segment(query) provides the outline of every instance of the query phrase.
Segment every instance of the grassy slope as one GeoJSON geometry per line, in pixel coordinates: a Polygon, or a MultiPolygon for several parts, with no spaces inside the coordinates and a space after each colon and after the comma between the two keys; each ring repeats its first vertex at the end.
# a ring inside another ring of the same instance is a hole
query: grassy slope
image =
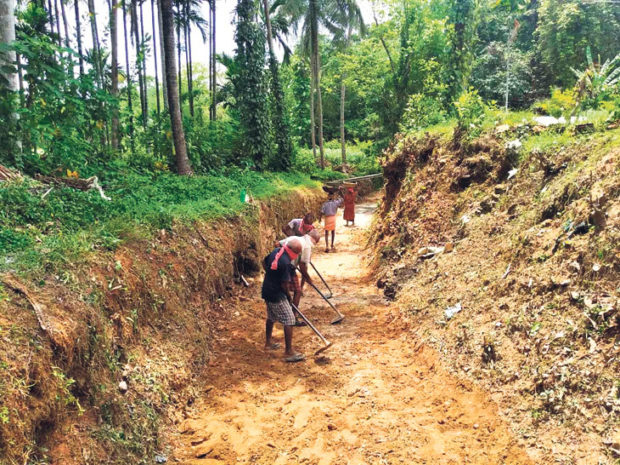
{"type": "Polygon", "coordinates": [[[174,222],[191,222],[198,219],[206,220],[233,215],[245,208],[240,199],[241,190],[245,189],[254,198],[263,199],[301,187],[317,187],[317,183],[305,175],[294,173],[263,173],[233,171],[226,176],[199,176],[184,178],[165,173],[155,176],[131,174],[112,179],[103,187],[112,200],[107,202],[94,190],[83,192],[68,188],[55,188],[42,199],[48,187],[31,180],[0,184],[0,271],[14,271],[25,273],[52,271],[79,259],[82,255],[100,249],[114,249],[126,239],[148,237],[155,230],[170,229],[174,222]]]}

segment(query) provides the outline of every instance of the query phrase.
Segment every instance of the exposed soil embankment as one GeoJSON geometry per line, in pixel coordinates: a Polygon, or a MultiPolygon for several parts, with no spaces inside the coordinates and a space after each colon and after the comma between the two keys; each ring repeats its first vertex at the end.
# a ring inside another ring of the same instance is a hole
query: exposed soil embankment
{"type": "MultiPolygon", "coordinates": [[[[556,136],[540,135],[547,148],[537,149],[534,138],[523,150],[520,143],[506,144],[517,136],[514,127],[505,136],[491,135],[459,147],[429,136],[420,140],[401,136],[389,150],[385,162],[386,188],[374,234],[378,283],[388,298],[395,300],[411,329],[440,352],[444,364],[460,376],[472,379],[491,393],[532,457],[540,463],[583,464],[612,464],[619,458],[620,368],[619,318],[620,238],[620,135],[617,130],[569,139],[564,135],[561,143],[547,143],[556,136]]],[[[521,133],[521,142],[531,136],[521,133]]]]}
{"type": "Polygon", "coordinates": [[[232,311],[223,300],[238,284],[239,272],[247,276],[258,271],[260,262],[284,222],[309,210],[316,211],[324,195],[319,189],[297,191],[250,205],[241,215],[208,223],[178,224],[149,240],[133,240],[113,252],[96,251],[79,266],[37,282],[6,275],[0,277],[0,416],[0,464],[46,463],[71,464],[127,464],[154,463],[159,452],[158,431],[161,425],[178,420],[186,406],[191,405],[198,394],[195,382],[209,363],[214,323],[224,313],[232,311]]]}

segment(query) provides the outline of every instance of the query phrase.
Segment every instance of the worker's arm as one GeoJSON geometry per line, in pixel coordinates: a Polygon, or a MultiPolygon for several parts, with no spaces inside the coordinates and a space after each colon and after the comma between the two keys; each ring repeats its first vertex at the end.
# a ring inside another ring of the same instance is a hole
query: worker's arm
{"type": "Polygon", "coordinates": [[[287,237],[295,235],[295,234],[292,228],[287,224],[288,225],[283,226],[282,231],[285,235],[287,237]]]}
{"type": "Polygon", "coordinates": [[[299,265],[299,269],[301,273],[303,279],[306,281],[311,285],[313,285],[313,282],[308,273],[308,264],[302,261],[300,261],[299,265]]]}
{"type": "Polygon", "coordinates": [[[287,281],[282,281],[281,283],[281,287],[289,302],[293,302],[293,299],[290,293],[289,284],[291,282],[287,281]]]}

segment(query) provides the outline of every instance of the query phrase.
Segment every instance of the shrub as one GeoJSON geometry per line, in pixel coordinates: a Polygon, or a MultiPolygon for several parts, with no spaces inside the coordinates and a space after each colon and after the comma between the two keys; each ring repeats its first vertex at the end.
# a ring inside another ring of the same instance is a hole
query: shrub
{"type": "Polygon", "coordinates": [[[481,126],[484,118],[485,112],[487,108],[483,100],[475,89],[471,88],[469,90],[462,93],[457,101],[454,103],[457,113],[458,128],[471,138],[478,136],[481,131],[481,126]]]}
{"type": "Polygon", "coordinates": [[[570,90],[563,90],[556,88],[552,90],[551,97],[539,105],[541,109],[548,114],[557,118],[568,115],[574,108],[576,104],[573,92],[570,90]]]}
{"type": "Polygon", "coordinates": [[[401,125],[401,131],[417,130],[443,122],[446,120],[447,115],[440,102],[432,97],[425,96],[422,94],[412,94],[409,98],[403,117],[401,125]]]}

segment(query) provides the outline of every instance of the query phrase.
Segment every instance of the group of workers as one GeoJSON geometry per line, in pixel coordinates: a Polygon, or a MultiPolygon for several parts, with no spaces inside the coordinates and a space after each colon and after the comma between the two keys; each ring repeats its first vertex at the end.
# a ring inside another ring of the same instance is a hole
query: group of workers
{"type": "MultiPolygon", "coordinates": [[[[262,296],[267,306],[265,350],[277,350],[281,345],[272,342],[273,326],[277,322],[284,326],[285,346],[285,361],[290,362],[302,361],[306,358],[292,348],[293,326],[304,326],[306,323],[296,317],[305,283],[314,284],[308,272],[311,259],[312,247],[320,241],[321,236],[314,224],[315,218],[313,213],[307,213],[301,218],[293,219],[281,229],[286,238],[276,242],[274,250],[264,258],[265,275],[262,287],[262,296]],[[302,275],[300,280],[297,271],[302,275]]],[[[337,210],[344,204],[343,218],[347,225],[354,225],[355,215],[355,204],[357,193],[354,188],[349,187],[344,191],[340,189],[341,196],[330,193],[327,200],[320,209],[319,222],[324,219],[325,243],[325,252],[329,253],[329,234],[331,231],[331,252],[336,252],[334,247],[337,210]]]]}

